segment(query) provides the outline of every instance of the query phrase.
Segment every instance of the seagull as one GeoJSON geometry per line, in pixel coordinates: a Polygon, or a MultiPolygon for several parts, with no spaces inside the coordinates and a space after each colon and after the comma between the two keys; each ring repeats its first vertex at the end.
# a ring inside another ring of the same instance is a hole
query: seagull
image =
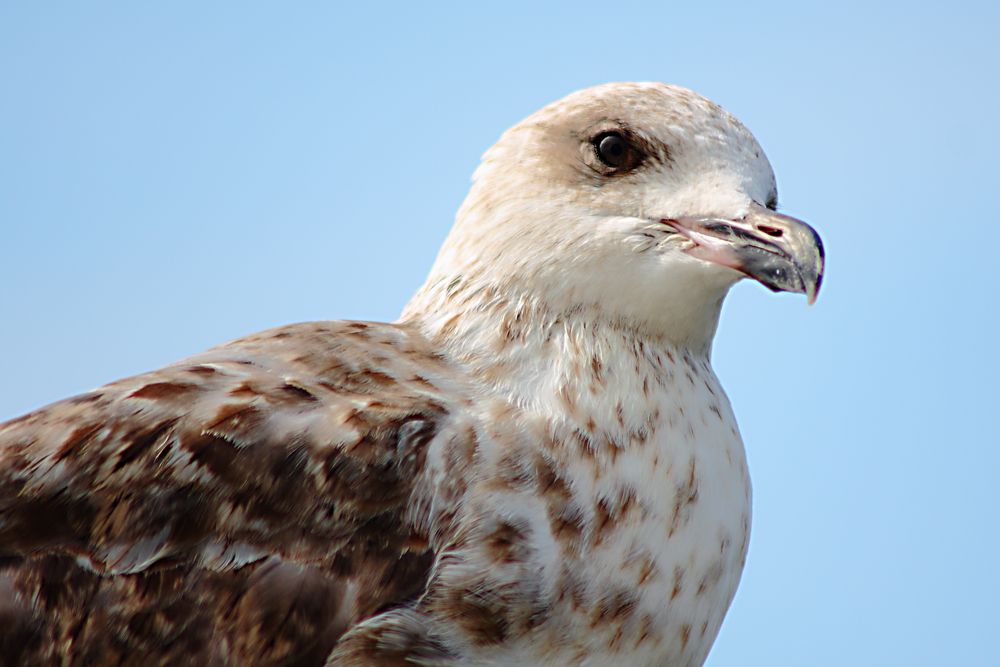
{"type": "Polygon", "coordinates": [[[752,488],[733,410],[710,364],[711,347],[724,298],[731,286],[746,276],[771,289],[817,297],[825,261],[820,237],[809,225],[776,211],[776,179],[761,147],[745,127],[720,107],[688,89],[656,83],[612,83],[580,91],[547,106],[507,131],[485,155],[428,278],[394,323],[335,321],[299,323],[247,336],[173,364],[50,405],[0,426],[0,649],[3,664],[438,666],[564,665],[685,667],[703,665],[738,585],[747,552],[752,488]]]}

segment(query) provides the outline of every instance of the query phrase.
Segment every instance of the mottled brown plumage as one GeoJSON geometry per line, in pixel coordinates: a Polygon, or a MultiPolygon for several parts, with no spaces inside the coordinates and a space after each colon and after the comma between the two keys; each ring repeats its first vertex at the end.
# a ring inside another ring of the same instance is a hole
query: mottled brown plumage
{"type": "Polygon", "coordinates": [[[0,431],[0,590],[6,592],[1,646],[4,657],[19,664],[58,664],[60,655],[101,664],[318,664],[349,625],[387,605],[402,603],[422,592],[432,560],[427,537],[403,520],[426,449],[451,405],[428,374],[445,368],[418,335],[401,326],[360,323],[298,324],[246,338],[162,370],[121,381],[8,422],[0,431]],[[406,354],[379,354],[386,345],[406,354]]]}

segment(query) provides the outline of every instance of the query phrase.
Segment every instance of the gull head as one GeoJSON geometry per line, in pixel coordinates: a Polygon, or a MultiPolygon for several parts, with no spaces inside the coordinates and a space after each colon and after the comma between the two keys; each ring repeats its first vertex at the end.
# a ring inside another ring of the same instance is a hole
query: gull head
{"type": "Polygon", "coordinates": [[[804,293],[812,303],[821,284],[824,260],[821,239],[811,227],[796,219],[776,212],[777,192],[773,169],[756,139],[738,120],[717,105],[687,89],[656,83],[614,83],[579,91],[549,105],[512,127],[485,153],[470,190],[424,288],[423,308],[447,307],[448,294],[491,293],[532,302],[554,313],[588,313],[630,325],[688,346],[710,346],[724,296],[735,282],[748,276],[775,291],[804,293]]]}

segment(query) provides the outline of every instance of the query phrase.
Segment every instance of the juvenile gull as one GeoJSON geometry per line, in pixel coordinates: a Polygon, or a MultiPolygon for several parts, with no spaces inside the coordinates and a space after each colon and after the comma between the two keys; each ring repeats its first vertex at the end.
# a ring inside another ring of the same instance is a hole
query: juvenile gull
{"type": "Polygon", "coordinates": [[[395,323],[330,321],[290,325],[243,338],[164,368],[64,400],[0,426],[0,653],[3,664],[268,665],[482,665],[695,666],[703,663],[734,594],[746,556],[750,518],[750,486],[742,442],[728,401],[710,365],[710,350],[723,299],[734,282],[747,275],[772,289],[816,296],[824,267],[820,239],[805,223],[777,213],[773,170],[753,136],[732,116],[692,91],[660,84],[623,82],[577,92],[537,112],[507,132],[488,150],[429,277],[395,323]]]}

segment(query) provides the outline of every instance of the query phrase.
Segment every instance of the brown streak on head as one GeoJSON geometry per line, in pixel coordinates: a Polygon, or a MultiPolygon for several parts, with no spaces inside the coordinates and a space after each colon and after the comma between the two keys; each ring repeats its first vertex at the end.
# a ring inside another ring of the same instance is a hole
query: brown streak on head
{"type": "Polygon", "coordinates": [[[674,570],[672,592],[671,590],[670,600],[676,599],[682,591],[682,587],[685,569],[677,565],[674,570]]]}
{"type": "Polygon", "coordinates": [[[638,601],[634,593],[624,590],[620,590],[601,598],[592,610],[590,617],[590,627],[595,628],[601,625],[614,623],[621,624],[629,618],[637,607],[638,601]]]}
{"type": "Polygon", "coordinates": [[[681,626],[680,634],[681,646],[682,650],[686,649],[686,647],[690,639],[691,627],[688,623],[681,626]]]}

